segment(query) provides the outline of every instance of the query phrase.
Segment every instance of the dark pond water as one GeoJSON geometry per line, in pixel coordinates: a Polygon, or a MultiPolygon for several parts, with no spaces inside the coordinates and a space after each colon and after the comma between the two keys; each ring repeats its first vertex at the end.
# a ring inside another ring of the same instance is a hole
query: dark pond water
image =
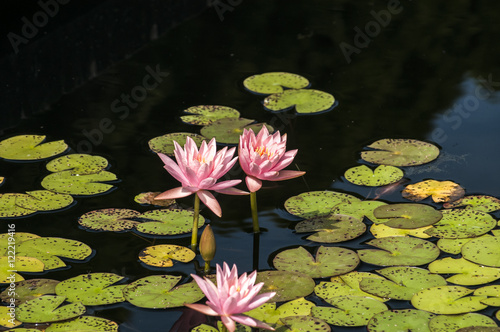
{"type": "MultiPolygon", "coordinates": [[[[359,151],[368,144],[381,138],[411,138],[434,142],[441,147],[441,156],[435,162],[416,168],[405,168],[406,176],[414,183],[428,178],[457,181],[470,194],[483,194],[500,197],[500,130],[500,106],[499,99],[500,75],[498,38],[500,29],[497,19],[500,3],[492,1],[457,1],[452,4],[438,1],[279,1],[247,0],[220,16],[214,8],[172,30],[136,54],[55,103],[49,111],[23,120],[17,127],[5,131],[2,138],[23,134],[46,134],[50,140],[63,139],[75,150],[103,156],[110,161],[111,169],[120,179],[116,190],[105,195],[78,199],[76,205],[67,210],[15,220],[16,230],[35,233],[41,236],[58,236],[83,241],[94,249],[95,255],[86,263],[72,263],[68,269],[46,273],[41,276],[61,280],[89,272],[112,272],[128,277],[128,283],[148,275],[167,273],[183,276],[186,282],[195,264],[177,264],[167,270],[153,270],[138,262],[137,252],[153,243],[189,245],[190,237],[142,238],[133,233],[88,232],[79,228],[77,218],[90,210],[112,207],[150,210],[133,202],[134,195],[146,191],[163,191],[179,185],[163,168],[160,159],[148,149],[147,140],[171,132],[198,132],[199,127],[184,124],[178,119],[184,109],[198,104],[219,104],[237,108],[244,117],[269,122],[289,135],[289,148],[299,148],[295,166],[307,172],[305,178],[267,184],[258,194],[260,223],[263,228],[258,258],[254,254],[248,197],[218,196],[224,216],[218,219],[206,208],[201,212],[211,222],[217,241],[217,253],[213,263],[236,263],[240,271],[272,269],[271,260],[279,250],[302,245],[313,250],[319,245],[292,231],[295,223],[282,207],[288,197],[307,191],[333,189],[363,197],[374,194],[370,190],[347,183],[342,177],[345,170],[360,163],[359,151]],[[311,81],[312,88],[332,93],[339,102],[332,112],[311,116],[294,117],[292,112],[277,116],[263,110],[260,97],[245,91],[241,82],[248,76],[269,71],[285,71],[303,75],[311,81]],[[142,83],[148,67],[162,70],[161,82],[144,100],[127,106],[120,98],[142,83]],[[109,118],[113,126],[106,133],[99,129],[99,122],[109,118]],[[390,13],[381,26],[375,18],[381,10],[390,13]],[[367,28],[365,40],[356,32],[367,28]],[[85,133],[94,135],[91,143],[85,133]]],[[[121,332],[185,331],[189,318],[178,329],[171,329],[185,310],[145,310],[126,304],[90,308],[89,313],[119,322],[121,332]]],[[[2,193],[41,189],[40,181],[46,174],[44,162],[18,164],[0,161],[0,173],[9,179],[0,189],[2,193]]],[[[367,236],[339,245],[356,249],[364,246],[367,236]]],[[[387,202],[404,202],[398,191],[381,199],[387,202]]],[[[191,198],[178,200],[188,208],[192,203],[191,198]]],[[[392,309],[409,305],[390,301],[392,309]]],[[[369,271],[375,267],[360,265],[360,270],[369,271]]],[[[484,312],[492,316],[495,310],[489,309],[484,312]]],[[[312,295],[311,300],[323,303],[312,295]]],[[[361,328],[344,331],[365,331],[361,328]]]]}

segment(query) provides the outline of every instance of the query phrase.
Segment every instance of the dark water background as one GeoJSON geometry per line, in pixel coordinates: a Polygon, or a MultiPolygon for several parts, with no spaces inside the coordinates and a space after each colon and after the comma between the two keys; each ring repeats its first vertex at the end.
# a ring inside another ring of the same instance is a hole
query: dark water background
{"type": "MultiPolygon", "coordinates": [[[[359,152],[368,144],[381,138],[411,138],[434,142],[441,147],[441,157],[429,164],[404,170],[412,183],[431,178],[455,181],[465,188],[467,194],[483,194],[500,197],[500,138],[499,125],[500,49],[498,45],[500,3],[493,1],[402,1],[396,6],[394,1],[279,1],[245,0],[222,14],[213,8],[172,30],[136,54],[60,100],[49,111],[23,120],[17,127],[6,130],[1,138],[22,134],[46,134],[49,140],[63,139],[76,151],[105,156],[120,180],[116,190],[106,195],[77,199],[77,204],[66,211],[42,214],[15,220],[16,230],[46,236],[58,236],[82,241],[94,248],[95,254],[87,263],[70,263],[71,268],[45,273],[41,277],[61,280],[90,272],[112,272],[128,277],[128,283],[148,275],[168,273],[184,276],[183,282],[188,281],[195,265],[178,263],[169,269],[153,270],[138,262],[137,255],[140,250],[154,243],[189,245],[189,236],[144,239],[133,233],[88,232],[78,227],[77,218],[90,210],[110,207],[150,210],[133,202],[134,195],[146,191],[163,191],[179,185],[162,167],[160,159],[148,149],[147,140],[171,132],[198,132],[199,127],[184,124],[178,119],[184,109],[198,104],[216,104],[234,107],[245,117],[268,122],[289,135],[289,148],[299,148],[294,167],[307,172],[305,178],[267,184],[258,194],[261,227],[265,229],[260,238],[259,270],[272,269],[271,260],[280,249],[302,245],[314,250],[318,245],[293,232],[294,223],[283,209],[283,202],[289,197],[306,191],[333,189],[373,198],[374,192],[342,181],[342,173],[360,163],[359,152]],[[292,112],[277,116],[263,110],[260,97],[245,91],[241,83],[247,76],[272,71],[287,71],[308,77],[312,88],[332,93],[339,103],[333,111],[319,115],[294,117],[292,112]],[[120,97],[143,83],[147,68],[157,68],[165,74],[157,88],[149,91],[145,100],[126,106],[120,97]],[[376,21],[374,14],[393,8],[385,27],[376,21]],[[356,44],[357,29],[364,30],[369,27],[370,40],[356,44]],[[347,59],[341,45],[359,46],[347,59]],[[105,131],[98,129],[104,118],[111,123],[105,131]]],[[[219,195],[224,217],[218,219],[207,208],[201,212],[211,222],[217,241],[217,254],[213,263],[237,263],[240,273],[254,269],[253,241],[248,197],[219,195]]],[[[119,322],[121,331],[169,331],[185,310],[147,310],[124,304],[91,308],[87,312],[119,322]]],[[[2,193],[41,189],[40,182],[46,174],[45,162],[15,163],[0,161],[0,174],[8,179],[0,189],[2,193]]],[[[368,235],[340,246],[360,248],[368,235]]],[[[404,202],[397,192],[381,199],[387,202],[404,202]]],[[[193,203],[191,197],[179,201],[188,207],[193,203]]],[[[334,331],[361,331],[365,329],[344,329],[333,327],[334,331]]],[[[407,305],[393,301],[388,304],[394,308],[407,305]]],[[[374,268],[361,264],[360,270],[367,271],[374,268]]]]}

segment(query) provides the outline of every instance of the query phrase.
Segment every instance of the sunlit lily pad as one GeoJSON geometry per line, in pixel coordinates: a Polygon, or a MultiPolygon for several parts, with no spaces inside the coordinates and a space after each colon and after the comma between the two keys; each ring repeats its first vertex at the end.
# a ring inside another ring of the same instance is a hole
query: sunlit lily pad
{"type": "Polygon", "coordinates": [[[0,177],[0,187],[5,181],[5,177],[1,176],[0,177]]]}
{"type": "Polygon", "coordinates": [[[55,210],[64,208],[72,204],[74,200],[71,195],[55,193],[47,190],[39,190],[35,191],[28,191],[26,195],[21,195],[16,198],[15,204],[23,208],[32,210],[45,211],[55,210]]]}
{"type": "Polygon", "coordinates": [[[357,198],[348,194],[331,191],[312,191],[310,192],[306,192],[289,198],[285,201],[284,206],[289,213],[302,218],[308,218],[325,216],[330,214],[334,206],[341,203],[348,203],[361,201],[357,198]]]}
{"type": "Polygon", "coordinates": [[[94,195],[104,193],[112,189],[113,185],[102,183],[103,182],[118,180],[117,179],[116,175],[110,172],[102,171],[97,173],[84,175],[74,174],[70,171],[63,171],[50,174],[43,178],[41,184],[45,189],[60,193],[74,195],[94,195]]]}
{"type": "Polygon", "coordinates": [[[86,154],[71,154],[69,155],[61,156],[47,163],[46,168],[51,172],[59,172],[69,170],[73,175],[78,174],[82,175],[89,174],[97,173],[105,169],[108,165],[108,161],[104,158],[99,156],[95,156],[86,154]]]}
{"type": "Polygon", "coordinates": [[[309,86],[309,81],[302,76],[296,74],[284,72],[270,72],[251,76],[242,81],[245,88],[253,92],[261,94],[268,94],[279,93],[284,91],[283,87],[290,89],[301,89],[309,86]]]}
{"type": "Polygon", "coordinates": [[[66,301],[73,302],[79,302],[87,306],[103,305],[117,303],[124,301],[123,290],[127,285],[121,285],[111,286],[114,284],[123,279],[124,277],[111,273],[90,273],[77,276],[60,282],[55,289],[57,295],[66,297],[66,301]]]}
{"type": "Polygon", "coordinates": [[[8,294],[12,291],[8,288],[0,294],[0,299],[5,302],[9,303],[11,298],[15,298],[15,304],[18,305],[29,300],[48,294],[55,294],[55,286],[60,282],[55,280],[49,279],[30,279],[28,280],[24,280],[16,283],[14,297],[12,294],[8,294]]]}
{"type": "Polygon", "coordinates": [[[301,247],[293,249],[289,249],[281,252],[273,259],[273,264],[276,269],[284,271],[288,271],[302,273],[310,276],[313,278],[321,278],[334,276],[346,273],[354,270],[359,263],[359,259],[357,255],[354,251],[347,249],[335,247],[328,247],[320,246],[317,251],[315,259],[305,248],[301,247]]]}
{"type": "MultiPolygon", "coordinates": [[[[210,139],[216,137],[217,143],[230,144],[238,144],[240,136],[243,132],[244,129],[250,129],[257,133],[259,132],[263,125],[263,123],[255,123],[254,124],[255,120],[243,118],[226,118],[215,121],[208,125],[203,127],[200,131],[202,135],[210,139]]],[[[270,133],[274,132],[274,128],[266,124],[265,124],[270,133]]]]}
{"type": "Polygon", "coordinates": [[[148,204],[165,207],[171,206],[175,204],[176,203],[175,199],[168,199],[156,200],[155,197],[159,195],[161,192],[144,192],[139,194],[134,197],[134,201],[140,204],[148,204]]]}
{"type": "Polygon", "coordinates": [[[451,283],[468,286],[469,285],[479,285],[491,282],[500,279],[500,268],[495,268],[483,266],[469,261],[463,258],[458,258],[456,259],[449,257],[434,261],[428,265],[429,272],[443,274],[456,274],[446,279],[446,280],[451,283]]]}
{"type": "Polygon", "coordinates": [[[500,306],[500,285],[488,285],[490,286],[485,286],[477,289],[474,291],[474,295],[484,295],[489,297],[481,302],[490,306],[500,306]]]}
{"type": "Polygon", "coordinates": [[[328,93],[322,91],[309,89],[293,89],[289,90],[286,90],[280,93],[273,94],[265,98],[263,104],[267,110],[278,112],[295,107],[296,112],[300,114],[310,114],[322,112],[330,110],[334,106],[335,100],[334,96],[328,93]]]}
{"type": "Polygon", "coordinates": [[[0,158],[12,160],[38,160],[52,157],[62,153],[68,149],[67,145],[63,140],[45,143],[41,143],[45,140],[46,136],[40,135],[19,135],[4,140],[0,142],[0,158]]]}
{"type": "Polygon", "coordinates": [[[396,167],[392,166],[380,165],[374,170],[365,165],[361,165],[349,169],[345,172],[344,176],[346,180],[352,183],[357,185],[370,186],[382,186],[397,182],[398,181],[403,178],[404,174],[402,170],[396,167]]]}
{"type": "MultiPolygon", "coordinates": [[[[140,215],[141,220],[142,219],[146,221],[135,226],[137,230],[142,233],[156,235],[171,235],[188,233],[192,232],[194,211],[175,209],[161,209],[157,210],[148,211],[140,215]]],[[[204,227],[205,219],[200,214],[198,222],[198,228],[204,227]]]]}
{"type": "Polygon", "coordinates": [[[205,126],[210,124],[218,120],[226,118],[238,118],[241,114],[235,109],[230,107],[217,105],[200,105],[198,106],[194,106],[184,110],[184,113],[191,114],[189,115],[181,116],[181,120],[186,123],[196,125],[205,126]]]}
{"type": "Polygon", "coordinates": [[[24,208],[20,206],[16,205],[16,200],[19,198],[29,196],[25,194],[8,193],[4,194],[0,194],[0,218],[8,218],[19,217],[29,215],[38,211],[29,209],[24,208]]]}
{"type": "Polygon", "coordinates": [[[14,262],[7,256],[0,256],[0,283],[6,283],[17,282],[25,279],[17,272],[41,272],[44,270],[44,266],[43,262],[36,258],[32,257],[28,257],[20,256],[16,255],[14,262]],[[14,279],[10,278],[14,275],[14,279]]]}
{"type": "Polygon", "coordinates": [[[189,262],[194,259],[196,255],[191,249],[184,247],[176,245],[157,245],[143,249],[139,254],[139,259],[144,263],[151,266],[160,267],[170,267],[174,265],[173,260],[179,261],[184,263],[189,262]]]}
{"type": "Polygon", "coordinates": [[[500,237],[494,236],[492,237],[482,237],[473,239],[466,243],[462,247],[462,254],[464,258],[468,260],[478,264],[483,265],[494,267],[500,267],[500,237]]]}
{"type": "Polygon", "coordinates": [[[313,279],[309,276],[304,274],[296,273],[285,271],[262,271],[257,273],[256,283],[265,282],[260,292],[261,293],[272,292],[276,292],[276,295],[267,302],[284,302],[307,296],[313,292],[315,284],[313,279]]]}
{"type": "Polygon", "coordinates": [[[373,316],[366,327],[369,332],[404,332],[408,331],[417,332],[431,332],[428,326],[429,321],[435,316],[431,313],[419,310],[411,309],[404,309],[400,310],[390,310],[381,312],[373,316]]]}
{"type": "Polygon", "coordinates": [[[9,235],[9,233],[4,233],[0,234],[0,256],[3,255],[7,256],[8,255],[8,250],[13,250],[12,246],[15,245],[13,244],[18,245],[22,242],[28,240],[37,238],[41,237],[35,234],[22,232],[18,232],[12,233],[12,231],[9,235]],[[11,246],[11,248],[8,247],[11,246]]]}
{"type": "Polygon", "coordinates": [[[377,164],[396,166],[414,166],[427,163],[437,158],[439,154],[439,149],[435,145],[421,141],[410,139],[381,139],[367,146],[367,147],[375,150],[361,152],[361,158],[366,161],[377,164]]]}
{"type": "Polygon", "coordinates": [[[444,204],[444,208],[451,208],[462,207],[466,209],[470,209],[485,212],[492,212],[500,210],[500,199],[491,196],[481,195],[469,195],[471,196],[466,196],[456,201],[444,204]]]}
{"type": "Polygon", "coordinates": [[[424,232],[433,226],[429,226],[413,229],[403,229],[390,227],[383,224],[374,224],[370,226],[370,231],[375,238],[391,237],[396,236],[411,236],[425,239],[432,237],[424,232]]]}
{"type": "Polygon", "coordinates": [[[366,231],[366,225],[359,219],[355,217],[344,215],[330,215],[332,216],[314,218],[302,221],[296,225],[295,230],[298,233],[303,233],[314,232],[316,233],[307,237],[308,240],[316,242],[327,243],[336,243],[350,240],[360,236],[366,231]]]}
{"type": "Polygon", "coordinates": [[[52,322],[70,319],[83,315],[86,310],[85,306],[80,303],[74,303],[62,306],[60,305],[65,301],[65,297],[61,296],[44,295],[19,305],[16,310],[16,318],[24,323],[39,323],[52,322]]]}
{"type": "MultiPolygon", "coordinates": [[[[226,328],[221,321],[217,321],[217,328],[214,327],[206,324],[202,324],[190,330],[190,332],[226,332],[227,330],[226,328]]],[[[235,332],[251,332],[253,328],[237,323],[236,322],[236,327],[235,332]]]]}
{"type": "Polygon", "coordinates": [[[312,315],[317,318],[321,319],[330,324],[338,326],[346,326],[350,327],[357,326],[365,326],[373,315],[388,309],[385,304],[372,298],[356,296],[338,296],[330,299],[329,303],[335,307],[316,307],[312,308],[312,315]]]}
{"type": "Polygon", "coordinates": [[[275,302],[265,303],[259,307],[250,311],[244,313],[249,316],[269,324],[273,324],[278,323],[281,318],[292,316],[309,315],[311,314],[311,309],[316,306],[313,302],[305,300],[304,298],[300,298],[287,302],[276,308],[277,307],[275,302]]]}
{"type": "Polygon", "coordinates": [[[376,218],[373,214],[374,209],[378,207],[387,204],[381,201],[371,200],[367,200],[363,201],[357,200],[358,201],[353,200],[353,201],[346,203],[340,203],[336,205],[331,211],[331,215],[347,215],[355,217],[361,220],[366,216],[371,221],[376,224],[387,222],[388,220],[384,219],[380,219],[376,218]]]}
{"type": "Polygon", "coordinates": [[[500,327],[490,327],[478,326],[475,326],[471,327],[467,327],[456,330],[456,332],[500,332],[500,327]]]}
{"type": "Polygon", "coordinates": [[[402,196],[407,199],[414,201],[419,201],[431,196],[434,202],[447,202],[454,201],[464,196],[465,190],[459,185],[451,181],[445,181],[428,180],[408,185],[402,192],[402,196]]]}
{"type": "Polygon", "coordinates": [[[329,303],[333,298],[340,296],[355,296],[372,298],[378,301],[384,302],[388,300],[388,298],[383,298],[370,293],[368,293],[360,289],[360,282],[366,278],[384,279],[384,278],[374,273],[353,271],[349,273],[331,278],[329,282],[320,282],[314,289],[315,294],[329,303]]]}
{"type": "Polygon", "coordinates": [[[447,253],[456,254],[460,254],[462,249],[462,246],[473,239],[475,239],[483,237],[492,237],[492,235],[486,234],[483,235],[479,237],[470,238],[456,239],[439,239],[437,243],[438,246],[440,250],[447,253]]]}
{"type": "Polygon", "coordinates": [[[473,292],[473,290],[459,286],[435,286],[420,291],[413,296],[411,303],[415,308],[438,314],[461,314],[485,309],[488,306],[480,302],[487,298],[487,296],[466,296],[473,292]]]}
{"type": "Polygon", "coordinates": [[[153,152],[158,153],[162,153],[168,155],[173,155],[175,147],[173,141],[176,141],[180,146],[184,146],[186,142],[186,137],[191,137],[199,148],[203,140],[207,139],[201,135],[190,133],[181,132],[179,133],[171,133],[156,137],[152,139],[148,142],[149,147],[153,152]]]}
{"type": "MultiPolygon", "coordinates": [[[[429,326],[432,332],[444,332],[457,331],[462,328],[471,327],[496,327],[497,325],[493,319],[481,314],[475,313],[466,313],[468,314],[454,315],[439,315],[432,318],[429,323],[429,326]]],[[[478,331],[487,332],[482,330],[478,331]]]]}
{"type": "Polygon", "coordinates": [[[404,267],[398,266],[396,267],[390,267],[379,270],[376,271],[388,279],[365,278],[360,281],[360,288],[364,291],[385,298],[389,298],[399,300],[410,300],[414,294],[423,289],[435,286],[443,286],[447,284],[444,278],[438,275],[432,274],[428,271],[424,269],[412,267],[404,267]]]}
{"type": "MultiPolygon", "coordinates": [[[[0,326],[11,328],[18,326],[22,324],[21,322],[15,319],[15,313],[15,309],[16,308],[11,308],[7,306],[0,306],[0,326]],[[13,309],[14,311],[14,312],[10,311],[13,309]]],[[[10,306],[10,301],[9,304],[10,306]]]]}
{"type": "Polygon", "coordinates": [[[123,209],[107,208],[109,209],[103,209],[87,212],[78,219],[78,223],[82,226],[89,229],[101,231],[121,231],[131,229],[140,222],[134,221],[133,218],[137,217],[141,214],[135,210],[123,209]]]}
{"type": "Polygon", "coordinates": [[[498,222],[490,215],[484,212],[472,210],[465,210],[461,209],[459,210],[443,210],[442,212],[443,218],[438,222],[432,225],[434,226],[425,232],[430,235],[441,238],[464,238],[477,237],[486,233],[494,228],[498,222]]]}
{"type": "Polygon", "coordinates": [[[431,206],[422,204],[410,203],[400,203],[398,204],[394,204],[379,206],[373,212],[375,217],[379,219],[389,219],[384,225],[395,228],[412,229],[428,226],[437,223],[442,217],[442,213],[431,206]]]}
{"type": "Polygon", "coordinates": [[[202,299],[204,295],[195,282],[188,283],[177,286],[175,286],[180,280],[181,276],[159,275],[155,275],[142,278],[128,285],[123,292],[127,301],[138,307],[147,308],[160,309],[184,306],[184,303],[193,303],[202,299]]]}
{"type": "Polygon", "coordinates": [[[437,258],[440,252],[436,245],[431,242],[422,239],[406,237],[388,237],[371,240],[367,242],[367,244],[381,249],[383,250],[371,249],[366,249],[358,250],[358,254],[361,260],[366,263],[383,266],[396,266],[400,265],[405,266],[414,266],[423,265],[431,262],[437,258]]]}
{"type": "Polygon", "coordinates": [[[53,323],[44,331],[49,332],[58,332],[62,331],[75,332],[97,332],[101,331],[106,332],[117,332],[119,327],[117,323],[103,318],[91,316],[82,316],[75,319],[69,321],[53,323]]]}
{"type": "Polygon", "coordinates": [[[332,330],[327,323],[317,318],[309,316],[292,316],[290,317],[283,318],[279,320],[287,327],[281,327],[276,330],[276,332],[291,332],[308,331],[329,332],[332,330]]]}

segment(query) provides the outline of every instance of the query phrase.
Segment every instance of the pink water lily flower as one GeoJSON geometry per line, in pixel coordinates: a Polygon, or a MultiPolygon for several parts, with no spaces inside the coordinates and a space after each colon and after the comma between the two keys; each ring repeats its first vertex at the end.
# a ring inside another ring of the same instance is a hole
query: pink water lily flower
{"type": "Polygon", "coordinates": [[[174,199],[188,196],[195,193],[207,207],[220,217],[222,213],[218,202],[209,190],[225,194],[240,195],[249,194],[246,192],[232,187],[242,182],[239,180],[229,180],[216,183],[218,179],[226,174],[234,165],[238,157],[232,158],[236,148],[227,149],[227,146],[216,152],[216,141],[214,137],[208,144],[203,140],[199,151],[193,139],[187,137],[184,149],[174,140],[175,149],[174,153],[177,163],[167,156],[161,153],[157,153],[164,163],[164,168],[176,179],[181,182],[182,186],[166,191],[155,197],[155,199],[174,199]]]}
{"type": "Polygon", "coordinates": [[[262,185],[262,180],[275,181],[281,181],[301,176],[306,173],[301,171],[281,170],[291,164],[298,150],[291,150],[286,152],[286,133],[282,137],[278,131],[271,136],[265,124],[257,135],[251,130],[244,129],[243,133],[240,137],[238,154],[241,167],[247,175],[246,182],[248,189],[252,192],[258,191],[262,185]]]}
{"type": "Polygon", "coordinates": [[[223,270],[217,263],[217,271],[216,276],[217,282],[217,286],[207,278],[203,279],[195,274],[191,275],[195,280],[200,288],[206,296],[208,300],[205,305],[199,304],[184,304],[188,307],[211,316],[220,316],[223,323],[230,332],[235,331],[236,326],[235,322],[248,326],[261,328],[271,330],[275,330],[268,325],[251,317],[241,314],[247,311],[257,308],[266,302],[276,294],[274,292],[266,293],[259,295],[256,294],[261,290],[263,283],[254,284],[256,279],[256,271],[252,272],[249,276],[245,272],[239,279],[236,265],[230,270],[228,265],[224,261],[223,270]]]}

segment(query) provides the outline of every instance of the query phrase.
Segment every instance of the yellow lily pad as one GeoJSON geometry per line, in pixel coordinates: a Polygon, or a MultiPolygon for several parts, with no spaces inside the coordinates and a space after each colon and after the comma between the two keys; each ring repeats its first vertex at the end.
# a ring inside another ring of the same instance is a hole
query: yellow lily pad
{"type": "Polygon", "coordinates": [[[454,201],[464,196],[465,190],[459,185],[451,181],[445,181],[427,180],[406,186],[402,192],[402,196],[407,199],[414,201],[419,201],[431,196],[434,202],[439,203],[454,201]]]}
{"type": "Polygon", "coordinates": [[[418,309],[427,311],[436,314],[462,314],[484,309],[488,306],[481,302],[487,298],[487,296],[467,296],[473,292],[473,290],[460,286],[435,286],[420,291],[413,296],[411,300],[411,304],[418,309]]]}
{"type": "Polygon", "coordinates": [[[147,247],[139,253],[139,259],[144,263],[151,266],[160,267],[169,267],[173,266],[173,260],[179,261],[184,263],[189,262],[194,259],[196,255],[191,249],[184,247],[176,245],[157,245],[155,246],[147,247]]]}
{"type": "Polygon", "coordinates": [[[370,231],[375,238],[380,238],[398,236],[411,236],[425,239],[432,237],[424,232],[429,229],[433,226],[428,226],[412,229],[403,229],[390,227],[383,224],[374,224],[370,227],[370,231]]]}

